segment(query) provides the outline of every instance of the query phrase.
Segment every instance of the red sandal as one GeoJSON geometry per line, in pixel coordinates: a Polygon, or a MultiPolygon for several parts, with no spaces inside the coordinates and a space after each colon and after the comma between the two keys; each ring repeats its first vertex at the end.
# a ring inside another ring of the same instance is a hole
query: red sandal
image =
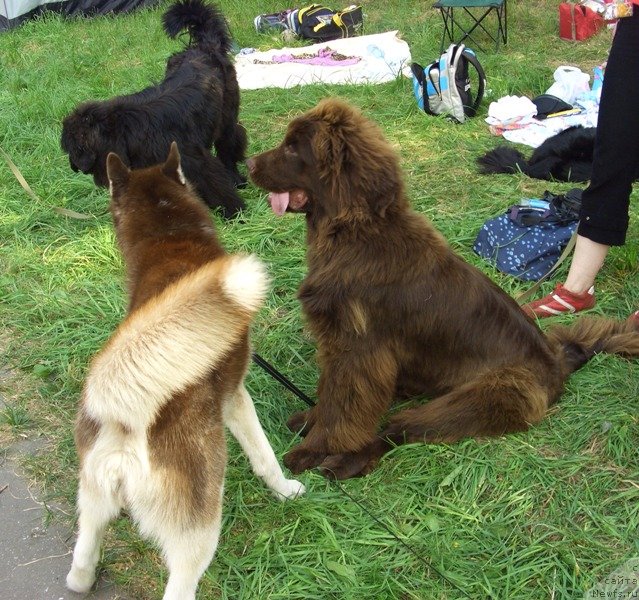
{"type": "Polygon", "coordinates": [[[552,293],[538,300],[526,304],[521,307],[523,311],[531,317],[542,318],[579,312],[594,307],[596,302],[594,294],[594,286],[585,292],[580,294],[573,293],[565,289],[560,282],[555,287],[552,293]]]}

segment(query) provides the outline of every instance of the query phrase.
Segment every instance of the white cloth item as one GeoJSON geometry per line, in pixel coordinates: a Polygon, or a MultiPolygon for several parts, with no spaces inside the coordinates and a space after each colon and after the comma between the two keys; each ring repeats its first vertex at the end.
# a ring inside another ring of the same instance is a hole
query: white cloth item
{"type": "Polygon", "coordinates": [[[496,122],[506,124],[532,117],[537,114],[537,108],[533,102],[527,97],[510,96],[505,96],[493,102],[489,105],[488,114],[489,118],[496,122]]]}
{"type": "Polygon", "coordinates": [[[511,142],[524,144],[531,147],[536,148],[548,138],[572,126],[579,125],[586,127],[597,127],[597,122],[598,110],[592,110],[581,114],[562,117],[555,117],[539,121],[534,120],[522,128],[504,131],[502,135],[506,139],[511,142]]]}
{"type": "Polygon", "coordinates": [[[398,31],[390,31],[384,33],[340,39],[298,48],[282,48],[236,56],[235,65],[239,86],[244,90],[272,87],[285,88],[316,83],[341,84],[377,84],[394,80],[401,74],[410,76],[411,53],[408,44],[398,37],[398,31]],[[289,54],[316,54],[319,50],[327,47],[345,56],[361,58],[356,65],[318,66],[291,62],[277,63],[270,63],[274,55],[289,54]]]}
{"type": "Polygon", "coordinates": [[[570,104],[574,104],[575,100],[581,95],[590,91],[589,83],[590,79],[590,75],[581,71],[579,68],[571,66],[559,66],[554,73],[554,77],[555,83],[544,93],[558,97],[570,104]]]}

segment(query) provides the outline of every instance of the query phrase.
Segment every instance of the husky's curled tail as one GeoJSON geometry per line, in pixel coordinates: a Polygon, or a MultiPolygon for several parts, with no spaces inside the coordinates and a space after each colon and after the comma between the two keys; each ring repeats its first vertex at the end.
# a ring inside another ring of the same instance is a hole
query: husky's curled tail
{"type": "Polygon", "coordinates": [[[267,280],[263,264],[251,256],[225,256],[203,266],[170,285],[157,296],[129,314],[93,361],[85,384],[84,403],[88,414],[101,424],[121,423],[131,430],[144,430],[154,421],[163,405],[176,393],[199,380],[219,364],[247,332],[252,316],[260,308],[267,289],[267,280]]]}

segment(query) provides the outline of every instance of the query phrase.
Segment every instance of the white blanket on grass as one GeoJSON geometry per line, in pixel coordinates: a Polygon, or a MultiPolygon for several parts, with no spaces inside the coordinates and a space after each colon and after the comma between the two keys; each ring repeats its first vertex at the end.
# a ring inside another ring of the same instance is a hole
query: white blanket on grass
{"type": "Polygon", "coordinates": [[[241,89],[246,90],[270,87],[285,88],[317,83],[338,84],[377,84],[387,82],[397,78],[404,71],[410,68],[411,56],[408,44],[399,38],[397,30],[383,33],[335,40],[298,48],[286,48],[236,55],[235,62],[238,80],[241,89]],[[348,57],[359,57],[359,61],[352,65],[320,66],[290,62],[278,63],[270,63],[275,55],[289,54],[296,55],[305,55],[314,54],[325,47],[348,57]]]}

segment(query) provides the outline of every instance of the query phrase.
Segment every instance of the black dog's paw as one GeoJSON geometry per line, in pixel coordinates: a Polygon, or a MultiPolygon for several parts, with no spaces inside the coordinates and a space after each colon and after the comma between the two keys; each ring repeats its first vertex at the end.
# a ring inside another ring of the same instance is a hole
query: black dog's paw
{"type": "Polygon", "coordinates": [[[234,186],[238,189],[242,189],[246,188],[248,183],[248,179],[236,170],[231,173],[234,186]]]}

